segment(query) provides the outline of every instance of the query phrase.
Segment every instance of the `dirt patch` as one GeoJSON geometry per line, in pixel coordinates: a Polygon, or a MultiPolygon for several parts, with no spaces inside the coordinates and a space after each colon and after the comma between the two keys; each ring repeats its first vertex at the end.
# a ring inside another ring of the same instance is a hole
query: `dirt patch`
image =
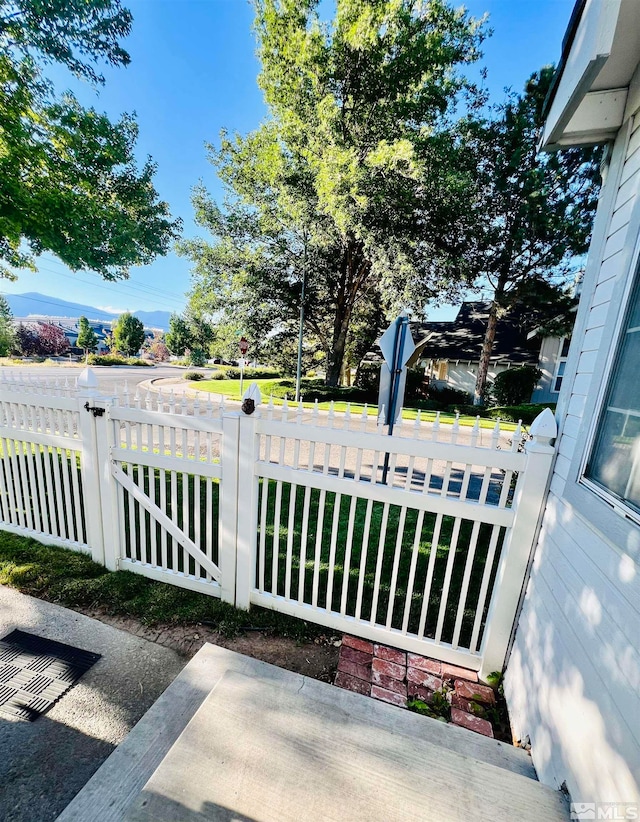
{"type": "Polygon", "coordinates": [[[205,625],[199,624],[185,626],[165,625],[146,626],[136,619],[111,615],[100,609],[76,609],[88,616],[152,642],[168,647],[189,660],[204,644],[208,642],[306,676],[326,682],[333,682],[337,668],[341,636],[332,634],[320,636],[309,642],[301,642],[288,637],[274,636],[262,631],[248,631],[236,637],[227,637],[205,625]]]}

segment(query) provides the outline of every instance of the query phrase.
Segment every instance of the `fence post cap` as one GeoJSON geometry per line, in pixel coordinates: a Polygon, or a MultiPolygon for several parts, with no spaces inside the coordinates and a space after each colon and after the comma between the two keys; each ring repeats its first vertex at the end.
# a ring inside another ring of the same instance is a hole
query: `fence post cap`
{"type": "Polygon", "coordinates": [[[557,437],[558,430],[556,421],[553,413],[550,408],[545,408],[534,420],[530,428],[530,434],[532,438],[538,442],[547,444],[553,439],[557,437]]]}
{"type": "Polygon", "coordinates": [[[96,376],[92,369],[88,366],[86,366],[77,378],[77,386],[80,391],[85,394],[98,394],[98,381],[96,376]]]}

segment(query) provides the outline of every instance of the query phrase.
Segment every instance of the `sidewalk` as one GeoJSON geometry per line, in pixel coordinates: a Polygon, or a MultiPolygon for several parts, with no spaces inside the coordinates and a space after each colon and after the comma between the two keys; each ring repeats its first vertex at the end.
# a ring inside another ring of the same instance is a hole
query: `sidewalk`
{"type": "Polygon", "coordinates": [[[5,822],[43,822],[55,819],[181,670],[186,661],[170,650],[56,605],[26,596],[11,589],[0,586],[0,639],[16,628],[101,654],[101,658],[49,712],[32,722],[13,720],[0,714],[0,818],[5,822]]]}

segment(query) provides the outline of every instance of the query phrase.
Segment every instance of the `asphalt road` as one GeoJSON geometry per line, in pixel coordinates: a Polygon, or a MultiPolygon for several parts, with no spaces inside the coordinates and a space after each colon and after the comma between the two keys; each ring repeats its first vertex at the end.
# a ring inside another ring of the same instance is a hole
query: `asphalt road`
{"type": "MultiPolygon", "coordinates": [[[[100,391],[108,395],[118,395],[122,390],[126,381],[130,391],[135,390],[135,386],[147,379],[167,377],[177,377],[189,369],[175,366],[157,366],[141,367],[115,366],[91,366],[97,377],[100,391]]],[[[57,366],[46,366],[32,365],[0,366],[0,373],[22,375],[42,379],[74,379],[83,371],[84,365],[80,364],[68,365],[61,364],[57,366]]]]}

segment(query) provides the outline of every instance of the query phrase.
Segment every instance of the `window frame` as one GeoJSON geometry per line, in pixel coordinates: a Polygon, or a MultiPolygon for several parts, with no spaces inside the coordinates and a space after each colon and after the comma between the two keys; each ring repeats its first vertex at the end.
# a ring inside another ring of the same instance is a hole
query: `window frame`
{"type": "MultiPolygon", "coordinates": [[[[585,476],[587,464],[593,453],[600,422],[630,307],[630,302],[636,282],[640,280],[640,195],[637,195],[627,228],[627,236],[634,239],[621,251],[620,271],[609,301],[593,373],[593,381],[602,376],[597,391],[589,391],[585,399],[574,451],[566,481],[563,496],[579,515],[593,526],[614,546],[636,547],[635,561],[640,564],[640,514],[604,488],[585,476]]],[[[571,402],[573,385],[576,375],[576,365],[583,351],[577,340],[583,340],[586,326],[573,332],[576,343],[571,372],[565,367],[565,380],[572,385],[568,392],[567,404],[571,402]]],[[[598,284],[598,277],[603,260],[599,254],[596,276],[589,295],[587,315],[591,311],[593,295],[598,284]]],[[[607,235],[613,209],[613,205],[607,216],[607,235]]]]}
{"type": "Polygon", "coordinates": [[[567,336],[563,336],[560,340],[556,358],[556,365],[550,390],[550,393],[559,394],[566,374],[567,363],[568,359],[568,351],[566,356],[562,356],[562,353],[567,336]],[[564,365],[564,369],[562,374],[559,373],[561,365],[564,365]],[[558,379],[562,379],[560,386],[556,387],[558,379]]]}

